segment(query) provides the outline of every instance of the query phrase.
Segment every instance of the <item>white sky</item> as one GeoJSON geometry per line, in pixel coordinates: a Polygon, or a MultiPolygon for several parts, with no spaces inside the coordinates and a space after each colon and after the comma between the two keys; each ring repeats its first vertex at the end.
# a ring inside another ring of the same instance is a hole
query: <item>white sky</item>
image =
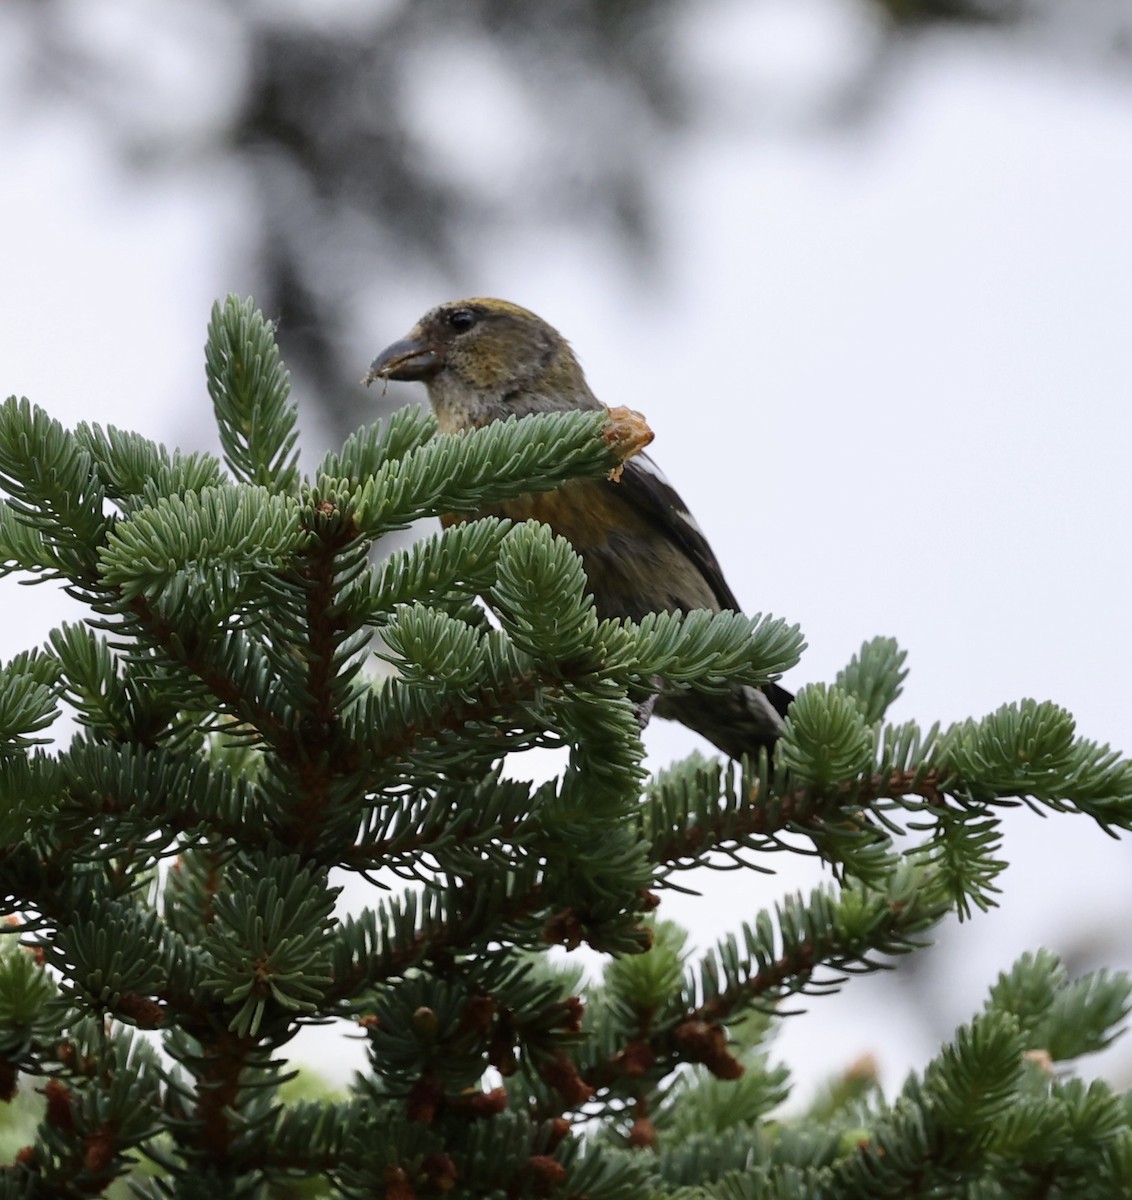
{"type": "MultiPolygon", "coordinates": [[[[893,634],[910,653],[911,676],[893,717],[953,721],[1029,695],[1065,704],[1087,736],[1132,752],[1132,630],[1127,617],[1132,284],[1132,86],[969,38],[930,40],[906,63],[881,110],[860,129],[805,129],[806,100],[785,86],[809,69],[833,84],[846,65],[828,49],[846,19],[836,3],[806,4],[804,20],[744,25],[742,5],[704,5],[703,44],[731,48],[703,88],[721,101],[715,123],[656,162],[665,262],[657,276],[635,278],[607,264],[617,256],[578,232],[485,243],[479,266],[452,293],[503,295],[539,311],[571,338],[600,397],[644,410],[657,434],[653,451],[708,533],[741,601],[801,622],[811,648],[787,683],[830,678],[868,636],[893,634]],[[769,92],[787,97],[773,122],[757,100],[769,92]]],[[[1,89],[3,287],[0,291],[0,388],[27,395],[68,425],[87,418],[167,440],[200,439],[210,421],[201,348],[211,299],[246,286],[229,266],[239,182],[181,173],[159,185],[120,173],[80,115],[60,105],[18,109],[1,89]]],[[[1125,915],[1132,897],[1128,842],[1113,842],[1084,820],[1019,813],[1009,821],[1003,907],[946,936],[913,975],[861,980],[787,1024],[778,1051],[807,1085],[872,1051],[892,1086],[979,1004],[997,970],[1039,943],[1079,955],[1082,966],[1132,967],[1125,915]]],[[[663,909],[706,942],[790,888],[812,886],[815,870],[781,860],[782,877],[708,874],[701,900],[666,899],[663,909]]],[[[3,582],[0,658],[41,640],[66,612],[51,592],[3,582]]],[[[443,295],[422,295],[419,280],[407,286],[404,319],[359,348],[359,377],[369,358],[443,295]]],[[[659,766],[697,745],[688,732],[659,722],[647,733],[651,759],[659,766]]],[[[1126,1078],[1132,1057],[1120,1046],[1101,1066],[1126,1078]]],[[[852,53],[871,52],[867,29],[852,53]]]]}

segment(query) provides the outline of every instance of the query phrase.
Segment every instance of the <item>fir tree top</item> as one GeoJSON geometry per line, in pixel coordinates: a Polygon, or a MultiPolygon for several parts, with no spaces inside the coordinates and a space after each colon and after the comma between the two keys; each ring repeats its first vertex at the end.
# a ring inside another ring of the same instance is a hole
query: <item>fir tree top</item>
{"type": "Polygon", "coordinates": [[[83,424],[70,432],[23,400],[0,407],[0,562],[7,573],[60,582],[91,614],[3,666],[0,693],[0,872],[11,937],[0,959],[0,1092],[10,1101],[22,1076],[42,1098],[37,1127],[0,1174],[0,1197],[97,1195],[124,1173],[145,1197],[313,1194],[408,1197],[930,1197],[1123,1196],[1132,1171],[1132,1103],[1099,1082],[1087,1087],[1056,1066],[1106,1045],[1129,1010],[1129,982],[1104,972],[1073,981],[1049,952],[1035,952],[1004,972],[983,1009],[895,1099],[881,1098],[867,1069],[843,1077],[804,1114],[782,1115],[788,1078],[767,1056],[766,1038],[793,993],[821,994],[921,946],[944,915],[993,905],[1002,859],[1000,811],[1016,804],[1088,817],[1112,834],[1132,823],[1132,763],[1078,735],[1068,712],[1030,699],[945,729],[884,720],[904,678],[904,655],[888,638],[869,641],[834,682],[801,690],[773,758],[725,765],[697,757],[646,780],[635,700],[656,679],[692,689],[772,681],[800,660],[800,630],[774,617],[697,613],[598,621],[577,554],[542,525],[487,519],[452,527],[372,564],[373,541],[418,520],[613,471],[648,435],[631,416],[601,412],[538,415],[450,437],[415,407],[356,433],[308,478],[299,476],[295,410],[268,321],[234,298],[213,310],[206,369],[225,459],[171,452],[135,434],[83,424]],[[830,865],[830,885],[757,914],[698,957],[654,910],[688,866],[726,861],[764,870],[769,854],[801,845],[830,865]],[[305,1023],[351,1019],[368,1042],[369,1068],[346,1096],[284,1101],[287,1043],[305,1023]],[[508,775],[507,755],[545,745],[568,750],[561,775],[538,786],[508,775]],[[600,982],[548,960],[546,949],[587,944],[609,956],[600,982]],[[373,882],[373,902],[361,912],[341,913],[334,870],[373,882]],[[81,727],[66,748],[49,741],[63,704],[81,727]]]}

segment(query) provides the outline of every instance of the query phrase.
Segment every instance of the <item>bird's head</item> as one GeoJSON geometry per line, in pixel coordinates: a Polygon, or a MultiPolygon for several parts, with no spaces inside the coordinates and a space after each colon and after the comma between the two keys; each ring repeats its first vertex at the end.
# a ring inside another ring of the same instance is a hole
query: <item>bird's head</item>
{"type": "Polygon", "coordinates": [[[415,380],[425,382],[442,431],[459,429],[514,415],[574,408],[591,409],[601,407],[586,383],[581,367],[565,339],[550,325],[530,311],[508,302],[484,297],[445,303],[425,314],[405,338],[390,345],[375,358],[365,380],[415,380]]]}

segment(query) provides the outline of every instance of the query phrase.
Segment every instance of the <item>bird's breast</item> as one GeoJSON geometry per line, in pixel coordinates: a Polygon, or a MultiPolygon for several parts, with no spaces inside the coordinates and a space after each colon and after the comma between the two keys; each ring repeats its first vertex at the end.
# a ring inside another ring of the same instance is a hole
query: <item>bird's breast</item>
{"type": "Polygon", "coordinates": [[[582,559],[600,618],[629,617],[639,621],[646,613],[701,608],[718,609],[718,603],[706,581],[680,548],[622,498],[615,483],[598,480],[571,480],[551,491],[525,494],[471,514],[447,514],[442,520],[445,526],[490,515],[516,521],[537,520],[568,540],[582,559]]]}

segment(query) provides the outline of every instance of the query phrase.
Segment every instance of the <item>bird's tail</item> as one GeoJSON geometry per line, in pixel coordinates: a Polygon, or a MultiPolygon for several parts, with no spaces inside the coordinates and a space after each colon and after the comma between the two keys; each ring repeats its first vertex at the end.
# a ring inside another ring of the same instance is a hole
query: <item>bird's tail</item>
{"type": "Polygon", "coordinates": [[[745,754],[754,755],[764,746],[769,752],[782,731],[784,717],[794,694],[774,683],[762,688],[740,686],[720,694],[691,691],[665,692],[658,696],[654,711],[657,716],[678,721],[700,734],[730,758],[738,758],[745,754]]]}

